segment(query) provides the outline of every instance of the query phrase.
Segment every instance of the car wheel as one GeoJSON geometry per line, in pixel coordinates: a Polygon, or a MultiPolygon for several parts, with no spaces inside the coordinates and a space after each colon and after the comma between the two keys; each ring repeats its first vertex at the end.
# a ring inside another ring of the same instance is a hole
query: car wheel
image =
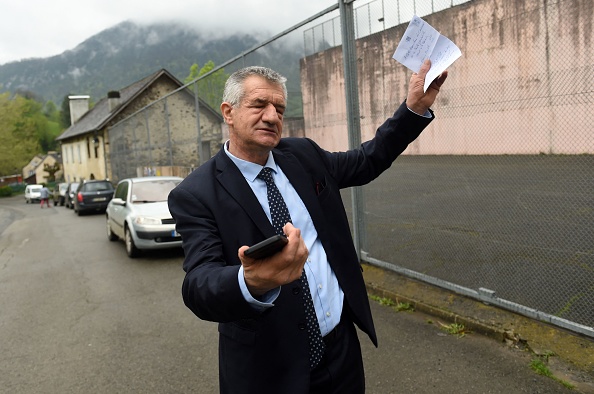
{"type": "Polygon", "coordinates": [[[107,217],[106,222],[107,234],[108,240],[113,242],[114,241],[118,240],[118,236],[115,234],[113,232],[110,225],[109,221],[109,217],[107,217]]]}
{"type": "Polygon", "coordinates": [[[133,239],[130,231],[128,227],[126,225],[125,230],[125,243],[126,251],[129,257],[132,258],[137,257],[140,253],[139,249],[136,246],[133,239]]]}

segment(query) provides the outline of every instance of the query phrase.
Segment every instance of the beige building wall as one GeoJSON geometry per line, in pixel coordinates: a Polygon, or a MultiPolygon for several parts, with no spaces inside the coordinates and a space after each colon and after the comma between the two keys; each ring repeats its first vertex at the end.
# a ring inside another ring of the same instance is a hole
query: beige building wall
{"type": "MultiPolygon", "coordinates": [[[[40,184],[49,182],[48,178],[50,174],[43,169],[45,164],[52,166],[58,161],[54,157],[50,155],[46,155],[38,164],[35,169],[36,183],[40,184]]],[[[59,175],[58,171],[55,175],[59,175]]]]}
{"type": "Polygon", "coordinates": [[[106,173],[102,138],[98,137],[100,143],[94,144],[92,136],[82,136],[78,138],[73,138],[68,140],[62,144],[62,163],[64,171],[64,177],[66,182],[71,182],[92,179],[106,179],[106,173]]]}
{"type": "MultiPolygon", "coordinates": [[[[476,0],[422,18],[461,47],[462,55],[449,69],[450,75],[434,107],[437,118],[405,152],[411,154],[571,154],[594,153],[591,119],[594,108],[590,100],[579,100],[580,95],[594,91],[592,72],[594,65],[592,0],[571,0],[560,2],[541,0],[476,0]]],[[[356,41],[362,140],[370,139],[377,128],[398,106],[406,97],[410,72],[391,57],[407,26],[404,24],[356,41]]],[[[348,148],[343,66],[341,48],[333,48],[303,59],[301,67],[306,136],[312,138],[328,150],[344,150],[348,148]]]]}

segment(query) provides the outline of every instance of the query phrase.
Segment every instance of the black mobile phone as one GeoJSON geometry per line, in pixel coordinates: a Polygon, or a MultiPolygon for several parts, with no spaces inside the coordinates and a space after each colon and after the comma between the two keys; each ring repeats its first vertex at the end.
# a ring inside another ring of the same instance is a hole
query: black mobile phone
{"type": "Polygon", "coordinates": [[[265,257],[269,257],[279,251],[287,244],[288,240],[285,236],[281,235],[275,235],[250,247],[244,252],[245,256],[256,259],[260,259],[265,257]]]}

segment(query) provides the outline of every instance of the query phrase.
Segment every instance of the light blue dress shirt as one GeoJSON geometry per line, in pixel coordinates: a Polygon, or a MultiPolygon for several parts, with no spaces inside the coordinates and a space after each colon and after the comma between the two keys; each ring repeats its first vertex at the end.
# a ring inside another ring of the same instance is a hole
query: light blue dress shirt
{"type": "MultiPolygon", "coordinates": [[[[326,254],[310,216],[303,202],[285,175],[275,162],[271,152],[265,167],[271,168],[274,180],[288,208],[294,227],[301,229],[301,235],[309,252],[308,258],[304,268],[306,273],[322,336],[330,332],[340,321],[344,298],[344,294],[338,283],[337,279],[328,262],[326,254]]],[[[257,177],[263,166],[240,159],[232,155],[228,150],[228,141],[224,146],[225,152],[239,169],[256,196],[268,218],[271,222],[270,211],[267,196],[267,190],[265,182],[257,177]]],[[[280,293],[280,288],[271,290],[258,300],[251,295],[246,285],[242,266],[239,271],[238,276],[239,284],[244,298],[256,309],[264,309],[274,307],[274,302],[280,293]]]]}

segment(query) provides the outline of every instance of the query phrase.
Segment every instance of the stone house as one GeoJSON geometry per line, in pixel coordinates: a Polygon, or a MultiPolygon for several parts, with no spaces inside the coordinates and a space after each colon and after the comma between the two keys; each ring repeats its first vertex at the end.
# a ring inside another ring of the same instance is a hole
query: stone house
{"type": "Polygon", "coordinates": [[[30,162],[22,169],[23,179],[26,184],[36,184],[47,183],[54,180],[59,179],[63,176],[62,163],[61,155],[55,151],[50,151],[45,155],[39,154],[32,158],[30,162]],[[54,175],[55,179],[50,179],[50,174],[45,169],[45,165],[53,166],[57,163],[61,168],[54,175]]]}
{"type": "MultiPolygon", "coordinates": [[[[143,176],[141,169],[147,165],[137,159],[144,154],[142,147],[148,146],[149,151],[148,155],[159,164],[159,156],[171,155],[153,148],[168,145],[170,149],[172,144],[163,144],[162,139],[184,139],[188,135],[196,135],[196,101],[199,101],[201,132],[220,145],[221,135],[222,116],[192,94],[184,85],[164,68],[118,91],[112,91],[89,110],[89,96],[70,96],[71,126],[56,139],[61,143],[64,172],[64,178],[67,182],[80,181],[86,179],[109,179],[115,182],[125,176],[143,176]],[[150,132],[145,131],[151,123],[150,132]],[[157,102],[163,105],[150,105],[157,102]],[[141,122],[142,132],[138,130],[141,122]]],[[[195,144],[184,144],[185,148],[180,155],[196,155],[199,150],[195,144]]],[[[186,159],[196,162],[196,157],[186,159]]]]}

